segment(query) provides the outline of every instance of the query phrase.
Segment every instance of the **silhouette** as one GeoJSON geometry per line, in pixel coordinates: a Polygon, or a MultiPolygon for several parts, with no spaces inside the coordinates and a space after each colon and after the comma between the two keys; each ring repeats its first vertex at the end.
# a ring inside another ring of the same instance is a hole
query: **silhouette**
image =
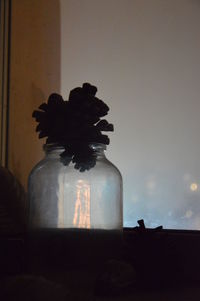
{"type": "Polygon", "coordinates": [[[64,101],[61,95],[54,93],[49,96],[48,103],[43,103],[39,106],[39,110],[35,110],[32,115],[39,124],[36,128],[36,131],[39,132],[39,138],[47,137],[46,144],[54,144],[63,146],[65,150],[61,155],[61,160],[65,166],[72,162],[75,168],[82,172],[95,166],[96,162],[95,153],[90,144],[97,143],[108,145],[110,141],[107,135],[102,134],[102,132],[109,131],[113,131],[114,129],[113,125],[109,123],[104,119],[100,119],[104,116],[108,114],[109,108],[104,102],[96,97],[97,88],[85,82],[81,87],[77,87],[70,92],[68,101],[64,101]]]}

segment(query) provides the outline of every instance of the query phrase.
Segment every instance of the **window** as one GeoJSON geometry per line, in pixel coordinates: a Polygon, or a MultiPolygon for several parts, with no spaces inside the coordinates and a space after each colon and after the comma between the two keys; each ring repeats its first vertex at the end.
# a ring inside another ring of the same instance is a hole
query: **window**
{"type": "Polygon", "coordinates": [[[118,166],[122,173],[124,181],[124,226],[128,227],[136,225],[137,220],[143,218],[148,227],[162,226],[172,229],[200,229],[200,144],[199,140],[200,126],[199,116],[200,112],[200,61],[199,57],[200,49],[200,7],[198,1],[127,1],[104,0],[100,1],[61,1],[61,93],[66,99],[71,88],[81,84],[86,81],[90,82],[98,87],[98,97],[106,101],[110,107],[110,112],[107,119],[115,124],[115,133],[110,135],[111,143],[108,147],[107,156],[118,166]]]}

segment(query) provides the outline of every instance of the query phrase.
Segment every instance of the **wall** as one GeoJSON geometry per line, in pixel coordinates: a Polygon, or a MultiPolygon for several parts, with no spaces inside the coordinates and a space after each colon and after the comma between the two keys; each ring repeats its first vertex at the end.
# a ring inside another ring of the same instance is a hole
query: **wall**
{"type": "Polygon", "coordinates": [[[42,102],[46,101],[50,93],[60,91],[60,13],[59,0],[12,0],[11,17],[11,54],[10,77],[10,95],[9,136],[9,162],[8,166],[26,188],[28,174],[32,168],[42,157],[42,145],[45,141],[39,141],[35,132],[36,123],[32,117],[32,113],[42,102]]]}
{"type": "Polygon", "coordinates": [[[115,125],[115,134],[110,134],[111,144],[108,149],[107,155],[121,170],[124,180],[124,215],[125,226],[132,226],[136,224],[137,219],[144,218],[147,225],[153,227],[161,224],[168,228],[200,229],[200,144],[199,140],[200,126],[199,118],[200,108],[200,62],[199,58],[200,48],[200,2],[195,0],[100,0],[61,0],[61,92],[66,99],[70,90],[84,82],[90,82],[98,87],[98,96],[107,102],[111,109],[107,119],[115,125]]]}

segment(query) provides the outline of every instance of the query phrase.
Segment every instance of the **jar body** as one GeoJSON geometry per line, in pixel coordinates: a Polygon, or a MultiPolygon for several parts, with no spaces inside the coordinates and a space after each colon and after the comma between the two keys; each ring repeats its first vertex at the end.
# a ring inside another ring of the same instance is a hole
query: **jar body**
{"type": "Polygon", "coordinates": [[[123,224],[122,199],[122,178],[120,173],[116,167],[106,159],[102,149],[103,145],[97,145],[95,154],[96,158],[96,165],[87,171],[81,172],[75,169],[74,165],[64,166],[60,159],[60,153],[64,150],[61,148],[51,148],[46,151],[46,155],[44,159],[38,163],[29,176],[29,186],[28,190],[29,198],[29,213],[28,258],[29,269],[33,272],[41,272],[41,268],[47,269],[52,268],[61,270],[70,265],[85,265],[93,267],[110,258],[119,257],[121,245],[123,224]]]}
{"type": "Polygon", "coordinates": [[[65,166],[60,160],[60,153],[64,150],[59,147],[51,147],[46,151],[46,155],[44,159],[38,163],[29,176],[29,185],[28,189],[29,195],[29,229],[68,229],[121,230],[123,226],[122,197],[122,178],[120,172],[111,162],[107,160],[104,154],[102,145],[94,146],[97,150],[95,154],[96,156],[96,165],[87,171],[83,172],[76,170],[72,164],[65,166]]]}

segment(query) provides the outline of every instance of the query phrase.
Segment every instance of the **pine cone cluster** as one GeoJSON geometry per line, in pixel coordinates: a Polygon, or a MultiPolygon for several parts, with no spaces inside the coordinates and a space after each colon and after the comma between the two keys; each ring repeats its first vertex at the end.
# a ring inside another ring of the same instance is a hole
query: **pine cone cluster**
{"type": "Polygon", "coordinates": [[[47,137],[46,142],[48,144],[55,144],[63,146],[65,150],[61,155],[61,161],[67,166],[70,162],[74,162],[74,167],[82,171],[88,170],[96,164],[96,160],[93,149],[90,146],[91,143],[99,143],[109,145],[109,139],[107,135],[102,134],[102,131],[114,131],[113,125],[108,123],[105,119],[100,119],[104,116],[108,114],[109,108],[104,102],[96,97],[97,88],[85,82],[82,86],[74,89],[70,92],[68,101],[63,100],[61,95],[54,93],[49,96],[48,103],[43,103],[39,106],[39,110],[35,110],[32,115],[39,124],[36,129],[39,134],[39,138],[47,137]]]}

